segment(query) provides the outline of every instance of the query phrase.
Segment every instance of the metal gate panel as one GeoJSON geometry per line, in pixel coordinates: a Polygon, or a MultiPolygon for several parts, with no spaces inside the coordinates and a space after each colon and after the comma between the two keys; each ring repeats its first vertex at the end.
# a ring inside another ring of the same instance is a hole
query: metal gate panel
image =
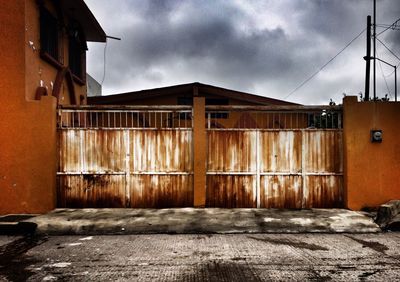
{"type": "Polygon", "coordinates": [[[303,152],[305,161],[304,162],[304,171],[312,173],[330,173],[343,174],[343,151],[342,130],[303,130],[303,136],[304,149],[303,152]]]}
{"type": "Polygon", "coordinates": [[[343,158],[342,129],[336,129],[246,129],[208,129],[208,150],[206,200],[206,207],[223,207],[227,208],[238,207],[284,208],[322,208],[343,207],[343,158]]]}
{"type": "Polygon", "coordinates": [[[261,173],[273,173],[277,172],[282,173],[293,174],[301,172],[301,153],[302,131],[286,130],[284,131],[261,131],[261,150],[260,167],[261,173]]]}
{"type": "Polygon", "coordinates": [[[129,180],[130,192],[130,206],[137,208],[160,208],[183,207],[189,207],[193,206],[193,175],[189,174],[185,175],[180,174],[176,175],[169,174],[165,175],[132,175],[129,180]]]}
{"type": "Polygon", "coordinates": [[[208,175],[207,178],[206,201],[206,206],[209,207],[238,208],[253,208],[257,207],[256,196],[256,177],[249,175],[217,175],[208,175]]]}
{"type": "Polygon", "coordinates": [[[343,177],[338,175],[310,175],[303,178],[305,190],[304,188],[303,208],[339,208],[343,207],[343,177]]]}
{"type": "Polygon", "coordinates": [[[58,172],[58,186],[57,201],[59,207],[121,207],[125,206],[126,198],[125,188],[126,184],[125,173],[126,168],[125,163],[126,151],[125,153],[126,144],[124,144],[123,132],[119,130],[110,130],[104,131],[76,128],[68,129],[59,130],[59,138],[60,158],[58,172]]]}
{"type": "Polygon", "coordinates": [[[98,175],[92,174],[86,174],[74,175],[69,174],[69,175],[58,175],[57,202],[57,207],[80,208],[121,208],[126,206],[125,180],[125,174],[117,175],[112,175],[102,174],[98,175]]]}
{"type": "Polygon", "coordinates": [[[183,130],[166,130],[160,129],[158,130],[133,130],[129,131],[129,136],[130,152],[132,152],[129,165],[132,172],[140,173],[141,172],[167,172],[193,172],[192,149],[192,133],[191,129],[183,130]]]}
{"type": "Polygon", "coordinates": [[[260,201],[260,208],[295,208],[297,209],[302,208],[303,192],[302,184],[303,182],[302,176],[298,175],[262,175],[261,178],[260,201]]]}
{"type": "Polygon", "coordinates": [[[252,131],[239,131],[209,130],[207,135],[208,141],[208,155],[207,168],[208,172],[231,172],[234,176],[235,172],[242,173],[244,172],[251,173],[256,171],[256,132],[252,131]]]}
{"type": "Polygon", "coordinates": [[[206,207],[224,207],[228,208],[239,207],[248,208],[257,207],[257,180],[256,176],[257,170],[257,147],[256,132],[248,131],[223,131],[207,130],[208,144],[206,202],[206,207]]]}
{"type": "Polygon", "coordinates": [[[60,109],[58,125],[59,147],[59,162],[57,174],[57,199],[58,207],[84,208],[89,207],[117,208],[124,207],[158,208],[169,207],[182,207],[193,206],[193,159],[191,117],[191,109],[187,107],[154,107],[154,109],[146,107],[131,107],[119,109],[89,107],[60,109]]]}
{"type": "Polygon", "coordinates": [[[192,129],[170,130],[160,130],[133,130],[129,132],[129,140],[131,156],[129,163],[129,176],[128,185],[130,188],[129,196],[130,200],[130,207],[141,208],[147,207],[148,208],[182,207],[193,206],[193,174],[192,129]]]}
{"type": "Polygon", "coordinates": [[[333,129],[328,130],[302,129],[296,130],[262,131],[261,136],[262,151],[261,168],[260,207],[269,208],[320,208],[343,207],[343,184],[342,131],[333,129]]]}
{"type": "Polygon", "coordinates": [[[303,202],[303,208],[309,208],[313,207],[318,208],[330,208],[343,206],[343,149],[342,130],[313,130],[311,131],[303,131],[303,191],[304,195],[303,202]]]}

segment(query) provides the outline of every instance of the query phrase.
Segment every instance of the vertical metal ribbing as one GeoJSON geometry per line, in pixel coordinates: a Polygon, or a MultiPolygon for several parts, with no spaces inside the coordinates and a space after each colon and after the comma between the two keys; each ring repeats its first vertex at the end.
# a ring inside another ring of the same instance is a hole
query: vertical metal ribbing
{"type": "Polygon", "coordinates": [[[261,167],[260,163],[261,159],[260,156],[261,149],[260,148],[260,132],[258,129],[256,132],[256,194],[257,208],[260,208],[261,205],[260,192],[261,181],[260,177],[260,171],[261,167]]]}
{"type": "Polygon", "coordinates": [[[130,181],[130,136],[130,131],[128,130],[124,130],[124,145],[126,149],[125,168],[125,202],[126,200],[125,205],[126,207],[130,207],[130,181]]]}
{"type": "Polygon", "coordinates": [[[306,158],[305,152],[306,148],[305,139],[306,133],[304,129],[301,130],[302,135],[301,140],[301,166],[302,186],[302,208],[304,208],[306,207],[307,199],[307,194],[306,180],[305,161],[305,156],[306,158]]]}

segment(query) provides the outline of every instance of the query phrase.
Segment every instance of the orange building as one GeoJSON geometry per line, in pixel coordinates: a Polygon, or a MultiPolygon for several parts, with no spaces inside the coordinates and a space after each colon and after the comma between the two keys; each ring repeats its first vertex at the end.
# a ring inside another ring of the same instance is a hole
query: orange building
{"type": "Polygon", "coordinates": [[[86,59],[87,41],[106,42],[105,33],[83,0],[62,0],[58,1],[44,0],[0,0],[1,7],[0,14],[1,57],[0,72],[0,128],[1,132],[0,145],[0,213],[38,213],[50,210],[55,207],[56,141],[56,108],[58,104],[86,104],[86,59]]]}

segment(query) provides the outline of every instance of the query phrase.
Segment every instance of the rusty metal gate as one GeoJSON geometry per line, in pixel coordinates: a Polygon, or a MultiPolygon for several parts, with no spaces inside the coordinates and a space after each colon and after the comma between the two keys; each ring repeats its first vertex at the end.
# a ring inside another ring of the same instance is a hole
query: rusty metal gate
{"type": "Polygon", "coordinates": [[[208,106],[207,111],[207,125],[208,147],[206,205],[210,207],[293,208],[306,208],[317,207],[326,208],[343,206],[343,150],[341,116],[341,109],[337,107],[284,107],[208,106]],[[214,116],[225,117],[216,124],[214,116]]]}
{"type": "Polygon", "coordinates": [[[141,207],[152,208],[193,206],[193,185],[192,134],[191,107],[178,107],[170,106],[148,107],[144,106],[130,107],[100,107],[86,106],[76,107],[70,106],[59,109],[58,127],[60,156],[57,175],[58,187],[57,195],[58,207],[141,207]]]}
{"type": "MultiPolygon", "coordinates": [[[[263,208],[318,208],[343,207],[343,165],[342,114],[340,107],[266,106],[207,106],[205,127],[207,139],[206,184],[206,206],[230,208],[238,207],[263,208]]],[[[193,125],[192,106],[64,106],[58,110],[59,162],[57,177],[58,184],[57,193],[58,207],[120,207],[153,208],[193,206],[194,189],[193,184],[193,125]]]]}

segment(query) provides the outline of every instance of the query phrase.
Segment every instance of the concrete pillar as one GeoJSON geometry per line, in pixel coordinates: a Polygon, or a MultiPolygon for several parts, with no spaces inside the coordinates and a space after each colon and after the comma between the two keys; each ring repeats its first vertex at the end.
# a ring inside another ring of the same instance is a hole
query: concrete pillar
{"type": "Polygon", "coordinates": [[[205,97],[198,97],[198,91],[197,87],[194,87],[193,92],[193,142],[194,172],[194,207],[205,207],[206,199],[206,156],[207,148],[205,122],[205,97]]]}
{"type": "Polygon", "coordinates": [[[375,208],[382,204],[394,199],[400,199],[399,181],[400,177],[400,132],[398,128],[400,117],[400,103],[379,101],[361,102],[357,102],[357,97],[344,97],[343,104],[343,108],[344,122],[343,126],[344,142],[344,171],[345,195],[346,205],[349,209],[358,210],[365,208],[375,208]],[[371,142],[371,130],[382,130],[383,138],[382,142],[371,142]]]}
{"type": "Polygon", "coordinates": [[[343,170],[344,184],[343,182],[344,188],[344,199],[345,207],[351,209],[354,207],[350,207],[348,194],[351,189],[349,189],[349,173],[348,154],[349,148],[356,145],[351,143],[349,134],[349,130],[353,130],[351,124],[351,118],[352,120],[350,109],[352,108],[353,104],[357,104],[358,100],[357,96],[345,96],[343,99],[343,157],[343,170]]]}

